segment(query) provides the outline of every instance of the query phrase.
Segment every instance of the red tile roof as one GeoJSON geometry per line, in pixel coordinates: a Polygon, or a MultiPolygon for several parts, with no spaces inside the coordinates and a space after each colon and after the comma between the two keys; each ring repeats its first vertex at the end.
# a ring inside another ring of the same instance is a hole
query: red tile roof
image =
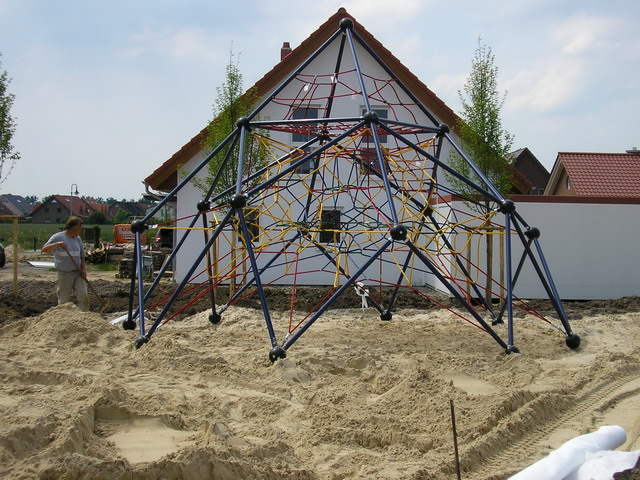
{"type": "Polygon", "coordinates": [[[556,164],[563,165],[578,196],[621,197],[640,197],[640,154],[630,153],[575,153],[559,152],[556,164]]]}

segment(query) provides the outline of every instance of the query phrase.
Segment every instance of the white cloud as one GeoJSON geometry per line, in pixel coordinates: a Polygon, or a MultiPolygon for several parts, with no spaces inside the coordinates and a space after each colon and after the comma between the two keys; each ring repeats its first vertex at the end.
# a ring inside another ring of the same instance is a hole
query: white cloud
{"type": "Polygon", "coordinates": [[[365,25],[380,26],[384,24],[394,24],[400,21],[413,19],[420,14],[426,9],[430,2],[422,0],[398,0],[391,2],[384,0],[350,0],[343,2],[344,7],[361,23],[365,25]]]}
{"type": "Polygon", "coordinates": [[[556,110],[572,102],[579,94],[581,90],[583,67],[580,61],[557,58],[547,60],[541,63],[531,65],[512,76],[509,81],[505,83],[505,87],[508,92],[507,102],[504,108],[530,110],[540,113],[556,110]]]}
{"type": "Polygon", "coordinates": [[[431,90],[451,108],[459,114],[461,107],[458,91],[462,89],[467,78],[467,75],[463,73],[453,75],[447,74],[440,74],[427,83],[427,87],[431,90]]]}
{"type": "Polygon", "coordinates": [[[391,38],[385,42],[385,46],[396,56],[403,62],[409,62],[415,59],[421,58],[424,53],[424,42],[421,34],[416,32],[417,33],[412,33],[402,36],[391,38]]]}
{"type": "Polygon", "coordinates": [[[180,59],[192,59],[215,60],[220,59],[219,51],[220,40],[203,28],[186,28],[174,30],[155,31],[147,28],[142,31],[134,34],[130,37],[132,45],[124,50],[124,55],[135,58],[148,53],[168,55],[173,58],[180,59]]]}
{"type": "Polygon", "coordinates": [[[552,34],[552,38],[558,43],[561,50],[564,54],[571,55],[581,55],[595,49],[606,47],[610,42],[609,36],[615,31],[616,21],[610,18],[580,13],[573,16],[557,26],[552,34]]]}

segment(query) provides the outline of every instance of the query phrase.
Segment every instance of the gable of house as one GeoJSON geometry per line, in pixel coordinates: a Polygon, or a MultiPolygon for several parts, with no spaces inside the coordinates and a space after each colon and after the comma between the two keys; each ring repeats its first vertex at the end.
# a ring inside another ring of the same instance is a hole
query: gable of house
{"type": "Polygon", "coordinates": [[[17,214],[5,204],[2,202],[0,202],[0,215],[14,216],[17,214]]]}
{"type": "Polygon", "coordinates": [[[32,215],[32,223],[64,223],[70,215],[71,210],[71,200],[65,196],[53,195],[34,208],[32,215]]]}
{"type": "MultiPolygon", "coordinates": [[[[265,97],[294,71],[320,47],[334,33],[339,22],[343,19],[348,18],[354,22],[354,28],[371,49],[394,75],[402,83],[415,95],[417,100],[442,122],[455,129],[459,117],[396,57],[380,42],[348,13],[345,8],[341,8],[297,47],[288,54],[288,48],[283,48],[280,62],[270,71],[261,78],[252,88],[256,91],[259,98],[265,97]]],[[[202,149],[202,144],[206,136],[207,126],[195,135],[180,149],[144,180],[145,184],[157,191],[168,192],[176,187],[179,168],[197,155],[202,149]]]]}
{"type": "Polygon", "coordinates": [[[542,193],[546,187],[550,177],[550,174],[547,170],[526,146],[513,152],[508,155],[512,162],[514,169],[522,175],[530,184],[530,191],[524,191],[519,193],[542,193]]]}
{"type": "Polygon", "coordinates": [[[560,152],[554,165],[549,183],[545,191],[545,195],[562,195],[588,197],[625,198],[640,198],[640,150],[630,150],[625,153],[596,153],[560,152]]]}
{"type": "Polygon", "coordinates": [[[8,194],[0,195],[0,205],[3,205],[3,211],[12,212],[8,214],[21,216],[30,214],[33,208],[33,206],[23,197],[19,195],[8,194]]]}

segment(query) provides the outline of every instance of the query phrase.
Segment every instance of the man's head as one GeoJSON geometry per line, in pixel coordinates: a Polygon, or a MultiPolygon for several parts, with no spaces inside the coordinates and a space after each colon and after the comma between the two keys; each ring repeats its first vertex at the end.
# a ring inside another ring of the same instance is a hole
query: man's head
{"type": "Polygon", "coordinates": [[[64,227],[65,232],[70,236],[75,236],[79,235],[82,229],[83,221],[78,217],[72,215],[67,221],[64,227]]]}

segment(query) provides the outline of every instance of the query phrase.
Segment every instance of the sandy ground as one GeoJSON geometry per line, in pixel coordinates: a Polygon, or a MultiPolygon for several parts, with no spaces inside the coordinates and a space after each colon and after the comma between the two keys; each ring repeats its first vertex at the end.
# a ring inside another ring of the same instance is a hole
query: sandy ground
{"type": "MultiPolygon", "coordinates": [[[[15,479],[437,479],[456,479],[451,409],[455,410],[462,479],[505,479],[577,435],[594,431],[603,425],[621,425],[629,436],[621,451],[640,450],[640,298],[566,305],[574,331],[583,339],[577,351],[568,350],[555,326],[525,314],[516,318],[516,344],[522,353],[506,355],[490,337],[444,309],[402,308],[390,322],[381,322],[376,311],[357,308],[328,310],[288,352],[287,358],[272,364],[267,360],[270,346],[261,312],[251,308],[230,307],[217,327],[211,326],[204,311],[162,326],[147,345],[135,350],[136,333],[109,324],[127,293],[127,282],[115,279],[114,272],[90,272],[90,278],[113,304],[105,314],[79,312],[73,304],[54,306],[53,281],[56,273],[21,264],[18,299],[12,295],[11,264],[0,270],[0,289],[6,313],[12,301],[16,309],[0,318],[0,478],[15,479]],[[29,316],[18,312],[30,303],[33,307],[29,316]]],[[[287,312],[273,315],[277,327],[287,323],[287,312]]]]}

